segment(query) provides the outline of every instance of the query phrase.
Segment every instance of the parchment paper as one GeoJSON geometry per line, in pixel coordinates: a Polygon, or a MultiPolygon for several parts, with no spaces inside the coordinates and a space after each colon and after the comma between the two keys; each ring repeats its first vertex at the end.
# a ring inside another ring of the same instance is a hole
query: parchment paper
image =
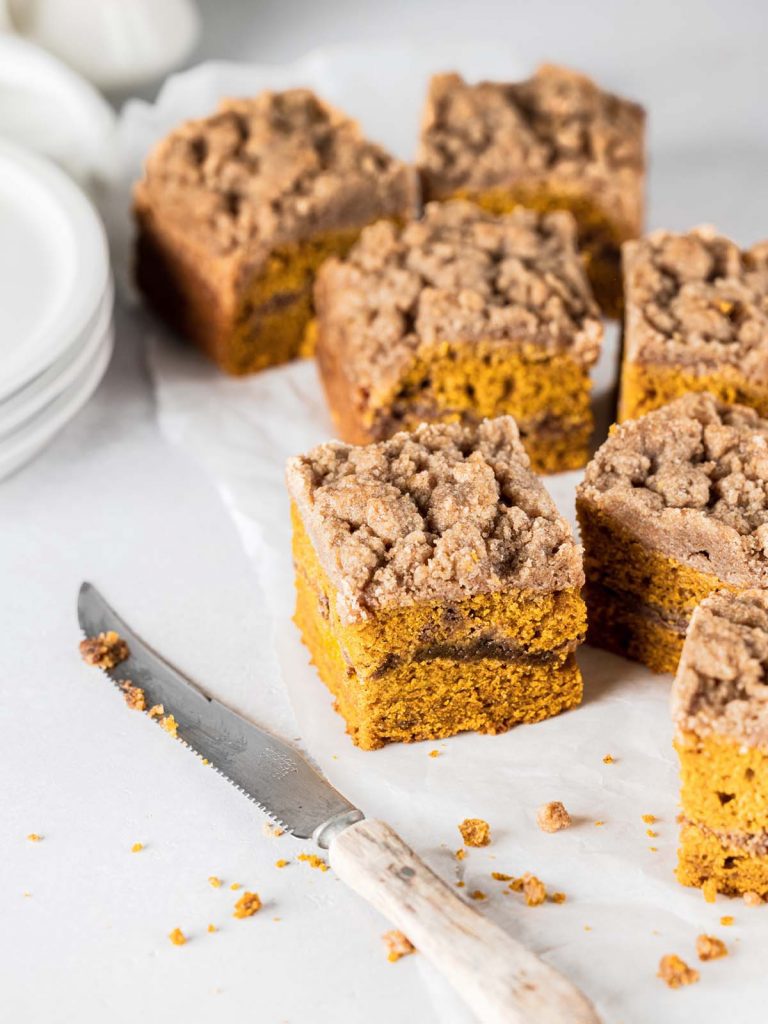
{"type": "MultiPolygon", "coordinates": [[[[476,905],[570,976],[594,999],[606,1022],[740,1021],[765,1012],[768,914],[722,898],[708,906],[698,891],[681,888],[674,879],[678,782],[668,708],[670,677],[658,677],[625,660],[583,647],[579,659],[585,679],[585,703],[573,712],[496,737],[465,735],[442,742],[395,746],[369,753],[354,748],[291,623],[293,598],[287,499],[282,478],[286,458],[334,435],[313,363],[306,361],[241,380],[230,380],[147,318],[148,351],[162,430],[206,467],[239,529],[244,549],[269,599],[281,672],[307,749],[334,784],[369,814],[390,820],[445,878],[488,895],[476,905]],[[567,902],[530,908],[490,877],[490,871],[537,874],[551,891],[565,891],[567,902]],[[683,991],[671,992],[655,976],[660,956],[672,951],[701,968],[701,982],[683,991]],[[493,844],[458,863],[452,853],[461,845],[456,826],[466,816],[485,817],[492,826],[493,844]],[[537,806],[550,799],[562,800],[574,818],[573,828],[555,835],[541,833],[534,822],[537,806]],[[727,939],[732,956],[703,966],[695,958],[695,936],[704,931],[727,939]],[[737,920],[731,929],[718,924],[726,912],[737,920]],[[656,815],[651,837],[641,815],[656,815]]],[[[529,72],[500,48],[459,55],[403,49],[319,52],[292,66],[278,68],[209,64],[171,79],[154,107],[131,103],[120,120],[124,178],[112,208],[113,235],[126,253],[128,187],[151,143],[184,117],[208,113],[220,96],[252,94],[262,88],[306,84],[362,119],[367,131],[405,157],[412,154],[427,73],[457,65],[469,76],[512,77],[529,72]]],[[[654,221],[678,227],[709,219],[745,242],[756,237],[754,213],[742,212],[734,196],[758,189],[764,164],[746,143],[733,159],[701,140],[689,140],[689,147],[654,154],[654,221]]],[[[604,421],[617,369],[617,331],[611,326],[596,377],[595,404],[604,421]]],[[[468,1020],[449,990],[425,967],[422,973],[442,1022],[468,1020]]],[[[564,514],[573,522],[573,495],[580,473],[548,477],[547,486],[564,514]]],[[[762,195],[762,235],[768,234],[762,195]]]]}

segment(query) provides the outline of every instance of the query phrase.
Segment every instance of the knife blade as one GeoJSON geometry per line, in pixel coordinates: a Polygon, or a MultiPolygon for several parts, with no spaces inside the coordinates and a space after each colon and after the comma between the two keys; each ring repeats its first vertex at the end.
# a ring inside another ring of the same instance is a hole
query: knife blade
{"type": "Polygon", "coordinates": [[[165,714],[172,714],[177,724],[177,736],[279,825],[298,838],[307,839],[315,837],[318,844],[326,848],[334,829],[363,818],[363,814],[341,795],[294,748],[237,714],[190,680],[147,645],[107,602],[92,584],[85,582],[81,585],[77,602],[79,625],[87,638],[113,629],[127,642],[129,658],[105,672],[117,687],[125,679],[144,690],[147,706],[162,705],[165,714]]]}
{"type": "Polygon", "coordinates": [[[483,1024],[601,1024],[592,1004],[576,986],[464,901],[418,857],[386,823],[368,819],[329,784],[315,768],[290,745],[265,732],[206,693],[142,641],[90,583],[82,583],[78,598],[78,620],[87,639],[113,630],[128,644],[129,656],[113,668],[103,669],[116,687],[126,680],[142,689],[148,706],[163,705],[164,714],[172,714],[177,724],[176,735],[281,826],[298,838],[311,838],[329,852],[330,865],[342,880],[404,931],[419,952],[439,970],[483,1024]]]}

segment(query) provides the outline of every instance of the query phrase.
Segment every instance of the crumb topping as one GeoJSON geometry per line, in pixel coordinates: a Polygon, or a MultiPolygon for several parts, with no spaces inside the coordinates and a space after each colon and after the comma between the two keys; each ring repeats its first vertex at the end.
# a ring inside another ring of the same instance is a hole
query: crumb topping
{"type": "Polygon", "coordinates": [[[126,642],[114,631],[100,632],[97,636],[87,638],[80,642],[79,649],[82,657],[86,664],[102,668],[106,670],[114,667],[128,658],[130,653],[126,642]]]}
{"type": "Polygon", "coordinates": [[[694,610],[673,686],[672,712],[678,730],[704,736],[716,733],[744,743],[768,748],[768,591],[752,589],[736,593],[721,591],[709,596],[694,610]]]}
{"type": "Polygon", "coordinates": [[[639,241],[626,243],[623,252],[626,281],[628,319],[626,337],[626,357],[631,361],[662,363],[686,366],[703,372],[727,365],[736,367],[742,375],[765,384],[768,380],[768,240],[744,251],[709,227],[700,227],[684,235],[660,230],[639,241]]]}
{"type": "Polygon", "coordinates": [[[663,980],[669,987],[674,989],[694,983],[699,981],[699,972],[695,969],[690,967],[678,956],[674,954],[667,954],[661,958],[657,976],[663,980]]]}
{"type": "Polygon", "coordinates": [[[720,939],[710,935],[702,934],[697,937],[696,946],[697,955],[701,961],[707,961],[720,958],[727,956],[728,952],[726,944],[720,939]]]}
{"type": "Polygon", "coordinates": [[[633,184],[636,191],[644,170],[644,111],[640,106],[600,89],[590,78],[565,68],[544,64],[530,79],[517,83],[482,82],[471,86],[455,73],[433,76],[424,114],[418,160],[428,197],[439,197],[461,190],[477,192],[514,183],[518,179],[543,178],[601,182],[605,201],[615,206],[622,219],[639,228],[641,217],[638,197],[629,190],[633,184]]]}
{"type": "Polygon", "coordinates": [[[143,179],[137,184],[135,196],[138,209],[154,208],[184,235],[224,258],[238,251],[264,255],[276,244],[293,241],[318,231],[356,227],[381,217],[407,214],[414,204],[415,182],[411,169],[362,136],[358,124],[305,89],[292,89],[282,92],[265,91],[254,98],[222,100],[215,115],[183,123],[158,144],[147,159],[143,179]]]}
{"type": "Polygon", "coordinates": [[[768,422],[746,407],[721,403],[709,394],[687,394],[658,410],[614,428],[593,459],[577,492],[579,500],[592,503],[628,528],[639,540],[688,566],[740,586],[768,585],[768,422]]]}
{"type": "Polygon", "coordinates": [[[564,352],[586,367],[595,363],[604,331],[576,245],[576,225],[571,215],[564,211],[541,214],[522,208],[498,218],[465,201],[428,204],[423,218],[400,227],[386,220],[366,228],[345,260],[329,259],[320,270],[316,287],[316,303],[323,330],[332,335],[339,355],[359,388],[381,393],[392,389],[420,351],[428,352],[442,343],[495,343],[530,348],[543,353],[564,352]]]}
{"type": "Polygon", "coordinates": [[[487,821],[477,818],[466,819],[458,826],[462,839],[466,846],[473,847],[481,847],[489,845],[491,841],[491,835],[490,826],[487,821]]]}
{"type": "Polygon", "coordinates": [[[572,820],[570,815],[561,801],[551,801],[541,806],[537,812],[537,823],[540,829],[546,832],[552,833],[570,827],[572,820]]]}
{"type": "Polygon", "coordinates": [[[401,433],[387,441],[358,448],[338,442],[322,444],[306,455],[288,460],[287,483],[320,560],[338,594],[338,611],[344,622],[365,618],[368,612],[426,601],[459,601],[481,593],[491,593],[514,587],[542,590],[578,588],[583,582],[581,551],[540,480],[531,471],[513,418],[503,417],[472,426],[453,424],[421,424],[413,434],[401,433]]]}
{"type": "Polygon", "coordinates": [[[233,915],[235,918],[242,919],[255,915],[262,908],[262,902],[258,894],[246,891],[238,900],[235,904],[233,915]]]}
{"type": "Polygon", "coordinates": [[[398,930],[392,930],[387,932],[382,936],[385,946],[388,961],[395,962],[405,956],[411,955],[416,951],[415,947],[405,935],[404,933],[398,930]]]}

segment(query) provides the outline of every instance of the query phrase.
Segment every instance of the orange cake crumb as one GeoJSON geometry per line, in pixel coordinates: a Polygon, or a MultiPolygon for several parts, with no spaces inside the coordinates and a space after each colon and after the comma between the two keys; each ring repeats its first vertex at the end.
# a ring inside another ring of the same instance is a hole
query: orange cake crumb
{"type": "Polygon", "coordinates": [[[178,725],[172,713],[160,719],[160,724],[173,738],[177,737],[178,731],[178,725]]]}
{"type": "Polygon", "coordinates": [[[263,824],[263,830],[264,834],[270,837],[275,838],[282,836],[285,830],[281,827],[266,820],[263,824]]]}
{"type": "Polygon", "coordinates": [[[395,962],[405,956],[411,955],[416,951],[414,946],[406,936],[400,930],[392,930],[385,933],[382,937],[387,953],[387,959],[391,962],[395,962]]]}
{"type": "Polygon", "coordinates": [[[604,764],[609,765],[615,763],[615,760],[613,756],[607,753],[602,759],[604,764]]]}
{"type": "Polygon", "coordinates": [[[761,905],[763,901],[759,894],[753,891],[748,891],[743,894],[743,901],[747,906],[754,907],[761,905]]]}
{"type": "Polygon", "coordinates": [[[155,718],[160,717],[164,715],[164,707],[161,703],[156,705],[154,705],[149,709],[148,714],[150,718],[155,718]]]}
{"type": "Polygon", "coordinates": [[[465,882],[463,881],[458,881],[455,883],[457,887],[465,887],[465,882]]]}
{"type": "Polygon", "coordinates": [[[240,919],[246,918],[252,916],[261,909],[262,903],[258,894],[246,891],[235,904],[233,916],[240,919]]]}
{"type": "Polygon", "coordinates": [[[714,903],[716,899],[718,888],[716,879],[709,878],[701,886],[703,895],[706,902],[710,903],[714,903]]]}
{"type": "Polygon", "coordinates": [[[217,929],[215,925],[211,923],[207,926],[207,930],[209,933],[213,933],[217,931],[217,929]]]}
{"type": "Polygon", "coordinates": [[[566,894],[562,892],[554,892],[550,897],[550,899],[553,903],[560,904],[564,903],[566,900],[566,894]]]}
{"type": "Polygon", "coordinates": [[[725,915],[720,918],[720,924],[723,926],[732,926],[734,923],[734,917],[730,915],[725,915]]]}
{"type": "Polygon", "coordinates": [[[465,859],[466,855],[466,850],[463,848],[459,848],[455,853],[455,858],[460,861],[465,859]]]}
{"type": "Polygon", "coordinates": [[[131,853],[136,853],[141,852],[144,848],[144,844],[140,842],[135,842],[131,848],[131,853]]]}
{"type": "Polygon", "coordinates": [[[429,752],[429,756],[432,758],[436,758],[440,756],[440,751],[436,749],[433,750],[429,752]]]}
{"type": "Polygon", "coordinates": [[[467,818],[458,827],[464,842],[467,846],[474,847],[482,847],[490,844],[491,838],[489,824],[482,819],[476,818],[467,818]]]}
{"type": "Polygon", "coordinates": [[[642,821],[647,824],[650,825],[654,824],[657,820],[656,816],[652,814],[648,813],[642,815],[642,821]]]}
{"type": "Polygon", "coordinates": [[[527,872],[523,877],[522,882],[522,890],[524,894],[526,904],[529,906],[536,906],[542,904],[546,898],[546,889],[543,883],[535,876],[527,872]]]}
{"type": "Polygon", "coordinates": [[[132,684],[130,680],[123,680],[118,684],[124,695],[125,702],[129,708],[140,711],[146,711],[146,699],[144,691],[139,687],[132,684]]]}
{"type": "Polygon", "coordinates": [[[492,872],[491,875],[492,878],[497,881],[501,881],[505,882],[514,880],[514,876],[509,875],[501,872],[492,872]]]}
{"type": "Polygon", "coordinates": [[[658,848],[655,846],[649,846],[648,848],[650,852],[658,852],[658,848]]]}
{"type": "Polygon", "coordinates": [[[540,829],[546,832],[552,833],[569,827],[572,822],[570,815],[564,806],[561,801],[551,801],[541,806],[537,813],[537,823],[540,829]]]}
{"type": "Polygon", "coordinates": [[[600,827],[604,825],[606,821],[602,820],[597,820],[593,823],[596,827],[600,827]]]}
{"type": "Polygon", "coordinates": [[[169,933],[169,938],[172,944],[178,946],[182,946],[188,941],[181,929],[177,927],[173,931],[169,933]]]}
{"type": "Polygon", "coordinates": [[[43,840],[43,836],[34,832],[27,835],[27,840],[31,842],[39,842],[43,840]]]}
{"type": "Polygon", "coordinates": [[[654,831],[654,830],[650,828],[646,830],[646,835],[651,838],[654,838],[658,836],[658,832],[654,831]]]}
{"type": "Polygon", "coordinates": [[[726,945],[721,939],[710,935],[702,934],[697,937],[696,948],[697,954],[700,960],[707,961],[727,956],[728,952],[726,945]]]}
{"type": "Polygon", "coordinates": [[[661,958],[657,976],[663,980],[669,987],[674,989],[697,982],[700,976],[697,970],[689,967],[681,958],[674,954],[668,954],[661,958]]]}
{"type": "Polygon", "coordinates": [[[130,653],[126,642],[114,631],[107,631],[81,641],[79,648],[82,657],[86,664],[106,669],[111,669],[128,658],[130,653]]]}
{"type": "Polygon", "coordinates": [[[275,863],[276,868],[282,868],[286,867],[289,863],[287,859],[279,858],[275,863]]]}
{"type": "Polygon", "coordinates": [[[487,894],[480,890],[474,890],[469,893],[470,898],[476,901],[482,901],[487,899],[487,894]]]}
{"type": "Polygon", "coordinates": [[[216,876],[209,876],[208,881],[211,886],[215,888],[221,887],[222,881],[216,876]]]}
{"type": "Polygon", "coordinates": [[[321,870],[322,871],[329,871],[329,866],[322,858],[315,854],[302,853],[298,855],[298,860],[309,864],[312,868],[321,870]]]}
{"type": "Polygon", "coordinates": [[[524,882],[524,877],[515,878],[510,882],[509,889],[514,892],[520,892],[523,890],[524,882]]]}
{"type": "Polygon", "coordinates": [[[230,890],[232,891],[236,891],[243,887],[242,886],[241,883],[233,882],[230,886],[230,890]]]}

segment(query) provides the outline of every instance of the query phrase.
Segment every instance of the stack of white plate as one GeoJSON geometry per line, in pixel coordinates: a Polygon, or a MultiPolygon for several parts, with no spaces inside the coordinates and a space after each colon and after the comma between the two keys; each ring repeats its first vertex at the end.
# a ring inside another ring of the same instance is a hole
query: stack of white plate
{"type": "Polygon", "coordinates": [[[81,408],[94,391],[108,366],[113,344],[113,290],[106,237],[101,221],[84,193],[53,163],[0,139],[0,478],[8,475],[39,452],[81,408]]]}

